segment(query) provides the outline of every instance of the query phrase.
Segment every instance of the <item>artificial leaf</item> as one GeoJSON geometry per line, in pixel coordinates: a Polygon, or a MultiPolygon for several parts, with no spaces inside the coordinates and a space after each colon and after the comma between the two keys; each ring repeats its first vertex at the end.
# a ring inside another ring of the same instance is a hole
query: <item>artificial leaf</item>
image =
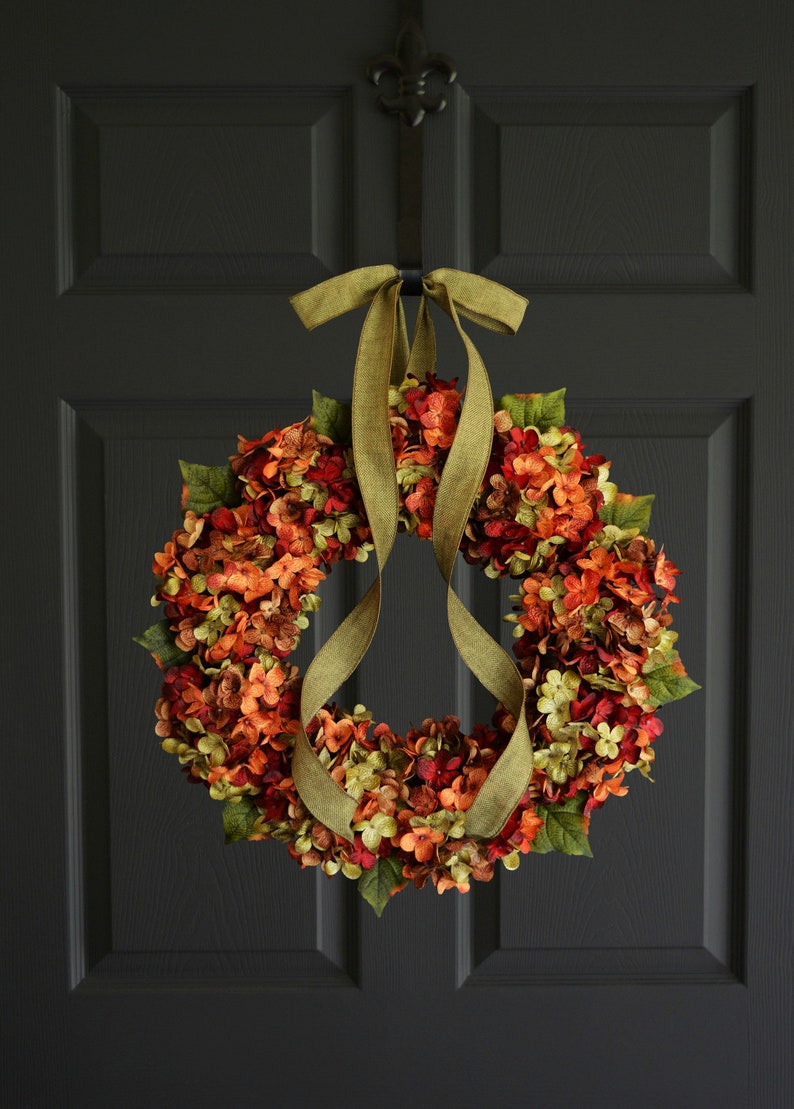
{"type": "Polygon", "coordinates": [[[618,493],[610,503],[602,507],[599,512],[599,518],[608,525],[613,525],[623,530],[636,529],[646,535],[650,524],[652,504],[654,499],[654,494],[636,496],[618,493]]]}
{"type": "Polygon", "coordinates": [[[534,415],[533,426],[544,432],[550,428],[563,426],[565,421],[565,405],[564,400],[567,389],[563,388],[546,394],[537,394],[537,409],[534,415]]]}
{"type": "Polygon", "coordinates": [[[686,674],[681,672],[683,668],[680,663],[656,667],[641,678],[650,691],[650,701],[656,707],[680,699],[701,688],[698,684],[691,680],[686,674]]]}
{"type": "Polygon", "coordinates": [[[259,814],[253,801],[250,796],[244,795],[235,801],[226,801],[223,806],[223,822],[226,844],[246,839],[255,832],[254,823],[259,814]]]}
{"type": "Polygon", "coordinates": [[[392,854],[379,859],[371,869],[363,871],[358,883],[358,890],[361,895],[372,907],[378,917],[380,917],[393,891],[406,884],[402,871],[402,862],[392,854]]]}
{"type": "Polygon", "coordinates": [[[538,828],[535,838],[532,842],[531,850],[536,853],[560,852],[565,854],[592,857],[592,854],[584,824],[583,809],[586,795],[582,792],[562,803],[538,807],[538,813],[544,820],[543,827],[538,828]]]}
{"type": "Polygon", "coordinates": [[[312,409],[313,421],[313,427],[316,433],[327,437],[335,443],[348,445],[351,441],[351,406],[323,395],[317,391],[313,390],[313,405],[312,409]]]}
{"type": "Polygon", "coordinates": [[[496,408],[506,410],[512,418],[514,426],[524,429],[531,426],[542,432],[550,428],[563,426],[565,417],[564,397],[566,390],[563,388],[550,393],[510,394],[502,396],[496,408]]]}
{"type": "Polygon", "coordinates": [[[169,621],[165,619],[148,628],[142,635],[133,637],[135,642],[140,644],[155,656],[163,668],[179,665],[189,660],[190,655],[175,645],[175,634],[171,631],[169,621]]]}
{"type": "Polygon", "coordinates": [[[240,503],[240,496],[236,489],[236,479],[231,467],[206,466],[179,460],[183,481],[182,508],[183,512],[191,511],[200,516],[221,507],[232,507],[240,503]]]}

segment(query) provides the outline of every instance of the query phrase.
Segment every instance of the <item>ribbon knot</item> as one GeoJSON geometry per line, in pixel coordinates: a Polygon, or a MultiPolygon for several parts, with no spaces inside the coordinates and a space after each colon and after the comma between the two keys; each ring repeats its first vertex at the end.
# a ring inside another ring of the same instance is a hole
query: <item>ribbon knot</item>
{"type": "Polygon", "coordinates": [[[524,710],[524,688],[520,673],[509,655],[478,623],[453,591],[450,580],[463,532],[489,462],[493,432],[493,404],[489,379],[479,353],[461,325],[460,316],[496,332],[514,334],[523,318],[527,300],[483,277],[451,269],[438,269],[422,278],[423,290],[412,345],[408,346],[398,271],[391,265],[361,268],[332,278],[290,299],[303,324],[310,330],[350,310],[369,305],[359,341],[352,392],[352,446],[357,479],[369,520],[379,573],[367,593],[325,643],[305,672],[301,695],[300,722],[292,763],[294,785],[309,811],[337,834],[352,842],[356,802],[331,778],[312,748],[305,730],[309,722],[357,667],[369,646],[378,623],[382,593],[382,573],[396,538],[399,498],[389,424],[388,385],[400,384],[409,371],[422,380],[435,363],[435,339],[427,301],[433,301],[451,317],[468,353],[468,376],[458,428],[441,475],[433,517],[433,544],[436,561],[447,586],[448,622],[457,650],[469,669],[517,721],[513,736],[480,790],[466,817],[466,835],[489,839],[499,833],[521,799],[532,774],[533,752],[524,710]]]}

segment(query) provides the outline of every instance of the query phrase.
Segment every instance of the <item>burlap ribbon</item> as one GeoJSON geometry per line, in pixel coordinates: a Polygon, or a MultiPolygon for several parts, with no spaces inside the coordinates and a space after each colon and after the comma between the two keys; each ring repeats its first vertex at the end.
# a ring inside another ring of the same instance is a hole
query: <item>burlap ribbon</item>
{"type": "Polygon", "coordinates": [[[466,835],[489,839],[498,834],[521,799],[532,774],[533,751],[525,714],[523,681],[512,659],[467,610],[451,587],[452,572],[464,529],[487,467],[493,437],[493,405],[490,384],[481,356],[460,323],[461,316],[494,331],[513,334],[523,318],[526,301],[508,289],[480,276],[449,269],[438,269],[423,278],[423,290],[412,347],[408,350],[398,271],[390,265],[363,268],[335,277],[291,298],[291,304],[309,330],[354,308],[370,305],[361,333],[355,369],[352,398],[352,445],[357,478],[371,529],[379,573],[365,596],[328,639],[305,672],[300,707],[301,722],[292,763],[294,783],[308,811],[337,834],[350,841],[357,802],[335,782],[319,760],[306,734],[306,726],[360,663],[374,635],[380,612],[383,570],[395,541],[399,501],[388,411],[388,384],[400,382],[407,368],[420,376],[435,363],[435,344],[427,301],[432,300],[451,317],[467,351],[468,376],[458,428],[439,483],[433,519],[433,543],[436,561],[447,585],[448,622],[457,650],[471,672],[517,721],[511,740],[486,779],[466,817],[466,835]]]}

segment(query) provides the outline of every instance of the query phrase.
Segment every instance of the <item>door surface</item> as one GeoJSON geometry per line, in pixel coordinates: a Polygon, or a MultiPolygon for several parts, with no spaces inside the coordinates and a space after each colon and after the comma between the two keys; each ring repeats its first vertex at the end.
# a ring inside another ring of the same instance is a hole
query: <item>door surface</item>
{"type": "MultiPolygon", "coordinates": [[[[179,459],[223,464],[237,440],[306,416],[313,389],[348,400],[361,314],[304,332],[287,296],[352,267],[396,261],[397,121],[379,111],[365,66],[396,43],[400,6],[393,2],[185,4],[36,0],[6,12],[0,72],[4,126],[3,342],[7,405],[6,691],[3,1093],[10,1107],[194,1107],[238,1104],[428,1106],[789,1106],[792,1102],[791,869],[786,808],[794,784],[787,742],[792,665],[788,435],[791,403],[793,9],[783,0],[675,0],[662,6],[577,0],[550,5],[433,0],[423,5],[428,48],[453,56],[460,72],[445,112],[424,121],[424,269],[444,265],[483,273],[530,297],[524,324],[514,339],[476,332],[497,395],[568,387],[568,415],[591,449],[608,455],[621,490],[656,493],[652,533],[681,568],[680,651],[702,691],[663,710],[654,785],[643,780],[592,819],[593,859],[535,855],[469,894],[404,891],[378,920],[349,883],[298,868],[277,843],[224,844],[219,805],[184,781],[153,735],[158,671],[132,638],[150,622],[151,558],[179,523],[179,459]]],[[[390,564],[385,614],[372,652],[342,695],[402,729],[430,714],[486,721],[493,705],[456,663],[428,544],[402,537],[390,564]]],[[[300,656],[304,663],[360,594],[367,572],[342,567],[324,585],[324,603],[300,656]]],[[[482,622],[498,635],[509,591],[461,569],[458,586],[482,622]]],[[[442,320],[439,356],[442,375],[464,377],[463,352],[442,320]]]]}

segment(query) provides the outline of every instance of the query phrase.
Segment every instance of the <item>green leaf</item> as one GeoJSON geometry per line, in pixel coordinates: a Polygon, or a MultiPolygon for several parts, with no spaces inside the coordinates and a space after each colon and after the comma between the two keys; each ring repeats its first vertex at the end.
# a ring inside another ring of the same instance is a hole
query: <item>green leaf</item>
{"type": "Polygon", "coordinates": [[[599,518],[608,525],[613,525],[624,530],[637,529],[646,536],[650,522],[652,504],[655,498],[653,494],[638,496],[618,493],[610,504],[603,506],[599,512],[599,518]]]}
{"type": "Polygon", "coordinates": [[[180,459],[179,463],[184,484],[182,499],[182,512],[191,511],[200,516],[220,507],[233,507],[240,504],[241,498],[236,489],[236,479],[231,467],[206,466],[198,463],[189,463],[180,459]]]}
{"type": "Polygon", "coordinates": [[[312,410],[313,420],[313,426],[316,433],[327,437],[337,444],[349,444],[351,440],[351,410],[350,406],[323,395],[317,391],[313,390],[313,406],[312,410]]]}
{"type": "Polygon", "coordinates": [[[665,665],[656,668],[643,676],[643,680],[650,692],[650,699],[654,707],[680,699],[702,688],[684,674],[676,673],[673,665],[665,665]]]}
{"type": "Polygon", "coordinates": [[[134,641],[142,646],[155,656],[165,668],[183,663],[189,660],[190,655],[175,645],[175,634],[171,631],[168,620],[164,619],[148,628],[142,635],[134,637],[134,641]]]}
{"type": "Polygon", "coordinates": [[[564,400],[566,389],[562,389],[545,394],[540,393],[526,394],[509,394],[500,398],[497,408],[506,410],[510,415],[515,426],[524,429],[531,426],[542,432],[552,427],[564,426],[565,414],[564,400]]]}
{"type": "Polygon", "coordinates": [[[538,812],[544,820],[544,826],[539,829],[532,843],[531,850],[540,854],[555,851],[570,855],[593,857],[584,826],[583,810],[585,801],[585,792],[581,792],[562,803],[539,807],[538,812]]]}
{"type": "Polygon", "coordinates": [[[390,855],[379,859],[371,869],[363,871],[358,882],[358,890],[361,895],[372,907],[378,917],[380,917],[393,891],[406,883],[402,873],[402,863],[394,856],[390,855]]]}
{"type": "Polygon", "coordinates": [[[223,806],[223,824],[226,844],[249,838],[248,837],[255,832],[254,823],[259,814],[253,801],[250,796],[244,795],[237,801],[226,801],[223,806]]]}

